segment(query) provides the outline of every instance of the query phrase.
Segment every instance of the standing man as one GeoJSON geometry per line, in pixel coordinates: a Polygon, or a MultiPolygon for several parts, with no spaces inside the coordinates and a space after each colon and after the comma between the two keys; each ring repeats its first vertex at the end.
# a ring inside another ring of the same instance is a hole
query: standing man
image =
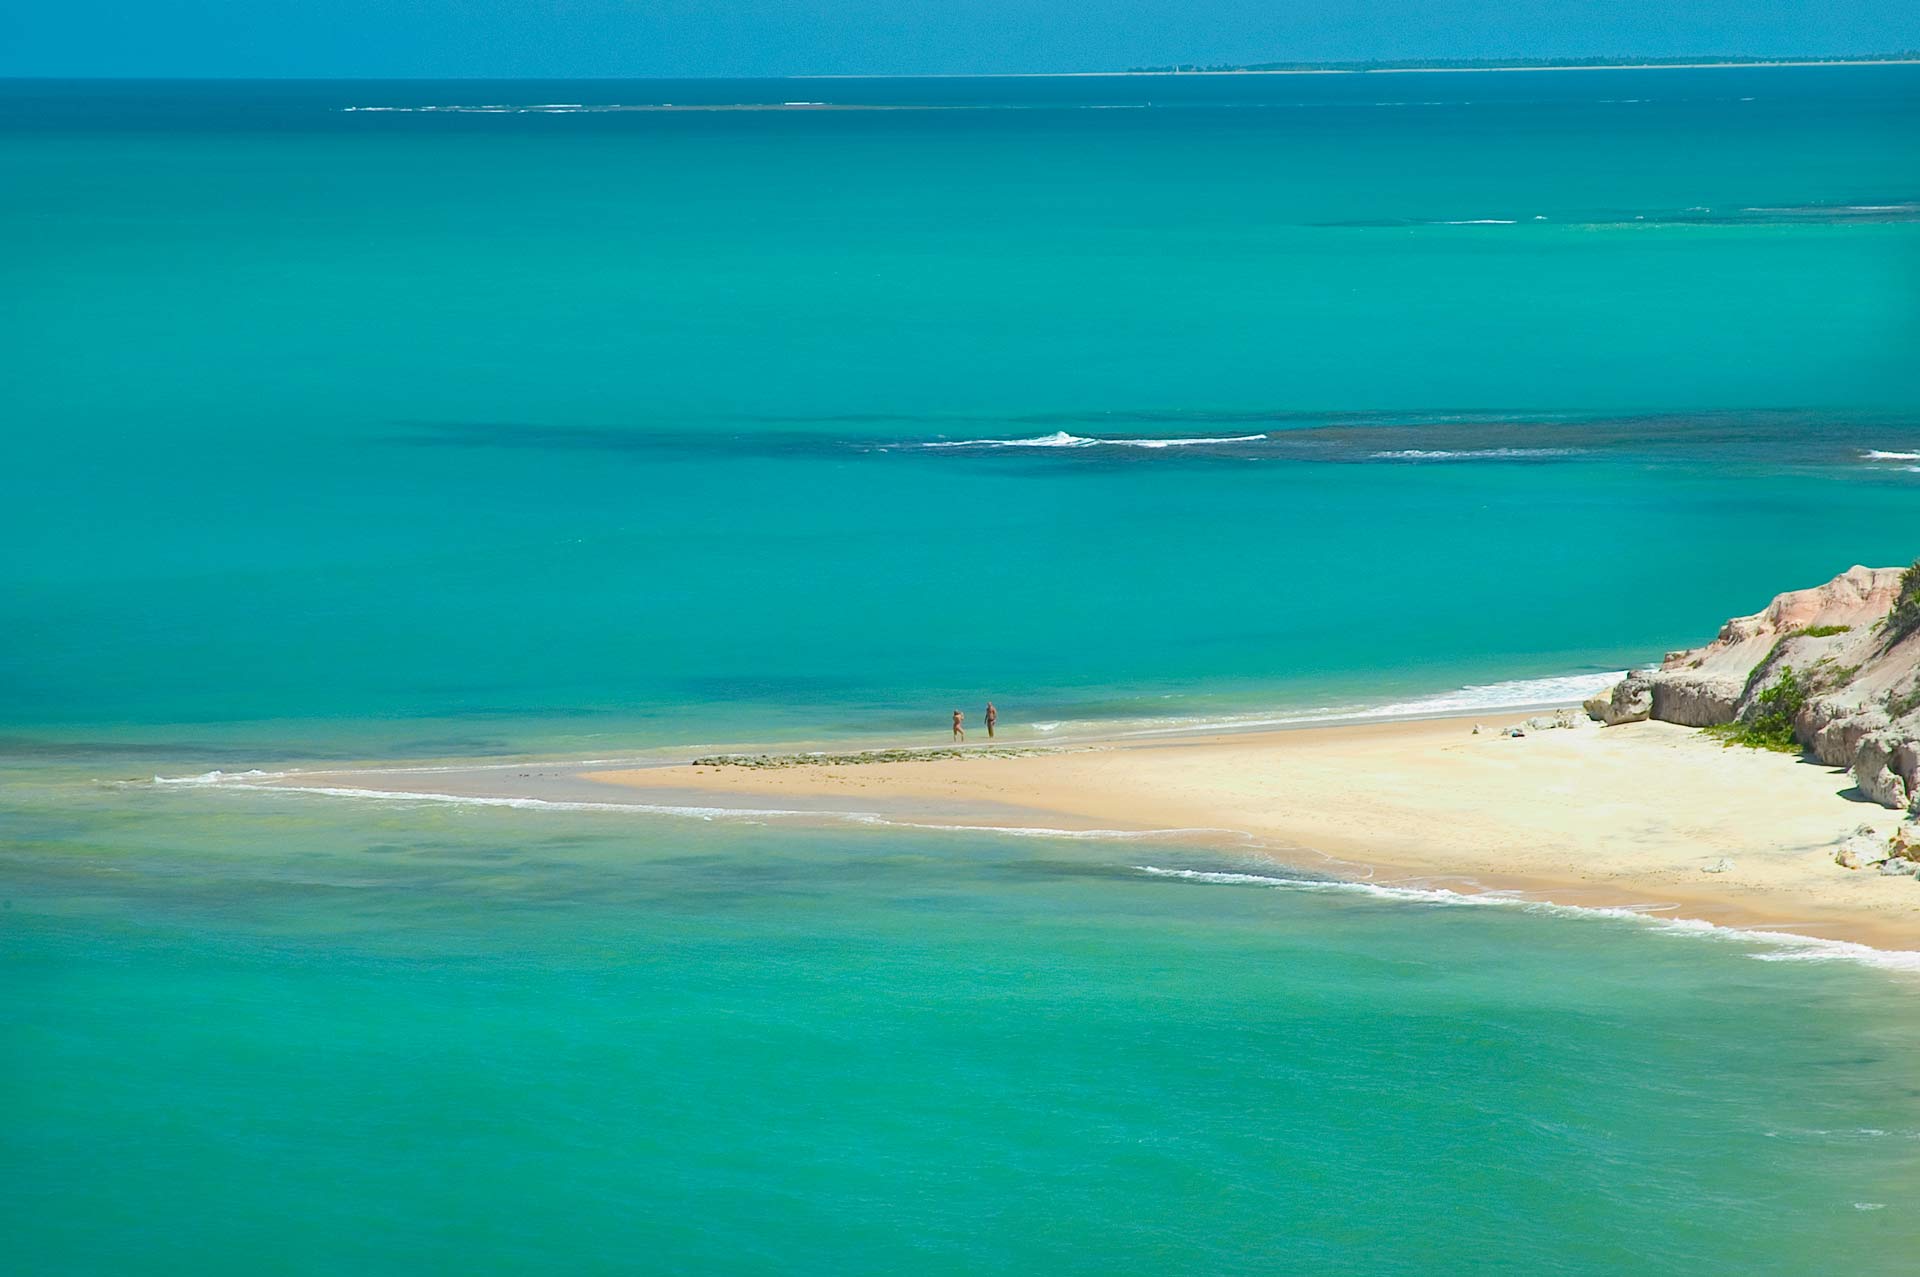
{"type": "Polygon", "coordinates": [[[956,708],[952,713],[952,732],[954,740],[958,742],[964,742],[965,738],[964,723],[964,713],[956,708]]]}
{"type": "Polygon", "coordinates": [[[988,736],[991,740],[995,735],[995,729],[997,722],[997,710],[991,701],[986,704],[984,717],[988,736]]]}

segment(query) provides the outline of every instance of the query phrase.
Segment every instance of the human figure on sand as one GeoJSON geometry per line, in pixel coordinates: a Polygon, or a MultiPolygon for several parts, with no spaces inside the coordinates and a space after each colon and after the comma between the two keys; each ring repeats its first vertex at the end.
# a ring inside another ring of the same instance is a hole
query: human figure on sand
{"type": "Polygon", "coordinates": [[[953,738],[957,741],[964,742],[965,736],[963,711],[956,709],[952,713],[952,730],[953,738]]]}
{"type": "Polygon", "coordinates": [[[984,719],[988,736],[991,740],[995,735],[995,730],[997,722],[997,710],[990,700],[985,706],[984,719]]]}

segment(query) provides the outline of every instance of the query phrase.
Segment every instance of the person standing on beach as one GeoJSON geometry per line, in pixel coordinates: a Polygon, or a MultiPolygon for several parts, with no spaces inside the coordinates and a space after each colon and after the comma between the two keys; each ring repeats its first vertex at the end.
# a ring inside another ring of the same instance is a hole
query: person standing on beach
{"type": "Polygon", "coordinates": [[[995,735],[995,730],[997,722],[997,710],[990,700],[985,706],[984,719],[988,736],[991,740],[995,735]]]}
{"type": "Polygon", "coordinates": [[[952,728],[953,738],[957,741],[964,742],[965,738],[963,710],[955,709],[952,714],[952,728]]]}

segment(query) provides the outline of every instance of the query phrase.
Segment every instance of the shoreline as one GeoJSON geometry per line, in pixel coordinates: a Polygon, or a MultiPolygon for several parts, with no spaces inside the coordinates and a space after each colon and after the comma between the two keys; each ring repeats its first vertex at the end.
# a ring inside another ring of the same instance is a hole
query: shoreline
{"type": "Polygon", "coordinates": [[[1842,869],[1832,862],[1834,846],[1861,824],[1886,834],[1898,823],[1897,813],[1849,801],[1845,775],[1783,755],[1731,749],[1692,730],[1661,723],[1551,730],[1516,739],[1472,733],[1473,717],[1292,727],[1176,740],[1123,741],[1026,759],[784,768],[777,772],[669,767],[590,773],[587,779],[636,791],[764,801],[838,797],[949,805],[970,797],[982,803],[975,827],[1009,826],[1174,836],[1191,845],[1356,882],[1470,894],[1506,891],[1573,908],[1648,910],[1736,929],[1757,928],[1898,950],[1920,950],[1920,885],[1909,879],[1842,869]],[[1734,861],[1726,873],[1706,872],[1721,859],[1734,861]]]}
{"type": "Polygon", "coordinates": [[[353,797],[729,819],[769,819],[1018,835],[1156,840],[1233,857],[1249,873],[1279,867],[1378,889],[1513,897],[1518,902],[1615,912],[1904,952],[1920,950],[1920,885],[1910,878],[1842,869],[1832,861],[1836,844],[1864,824],[1889,834],[1899,813],[1849,799],[1845,773],[1784,755],[1729,748],[1693,730],[1657,722],[1535,731],[1515,740],[1496,733],[1515,711],[1347,721],[1045,744],[1007,739],[871,759],[780,750],[776,767],[638,758],[321,769],[242,775],[215,773],[163,782],[353,797]]]}

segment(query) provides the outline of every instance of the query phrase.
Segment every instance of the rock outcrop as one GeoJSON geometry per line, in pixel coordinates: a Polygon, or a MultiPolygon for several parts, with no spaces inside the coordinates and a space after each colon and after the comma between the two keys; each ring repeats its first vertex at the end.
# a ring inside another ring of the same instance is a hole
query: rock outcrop
{"type": "Polygon", "coordinates": [[[1920,564],[1912,569],[1855,567],[1823,585],[1778,595],[1764,611],[1727,621],[1714,641],[1700,648],[1668,654],[1656,669],[1634,672],[1608,692],[1585,702],[1588,716],[1608,725],[1648,718],[1699,728],[1753,720],[1770,709],[1760,699],[1790,672],[1804,696],[1792,718],[1792,737],[1822,763],[1851,769],[1861,794],[1883,805],[1920,812],[1920,629],[1903,632],[1898,621],[1920,606],[1920,564]]]}
{"type": "Polygon", "coordinates": [[[1893,857],[1893,847],[1891,841],[1878,837],[1871,826],[1861,826],[1854,834],[1842,840],[1834,856],[1835,863],[1843,868],[1856,869],[1878,867],[1893,857]]]}
{"type": "Polygon", "coordinates": [[[1587,699],[1583,707],[1590,717],[1606,725],[1642,721],[1651,717],[1652,703],[1652,679],[1647,671],[1633,671],[1609,691],[1587,699]]]}
{"type": "Polygon", "coordinates": [[[1852,835],[1841,840],[1833,857],[1840,867],[1854,870],[1876,868],[1884,875],[1920,876],[1920,823],[1896,829],[1890,838],[1881,839],[1870,825],[1862,825],[1852,835]]]}

